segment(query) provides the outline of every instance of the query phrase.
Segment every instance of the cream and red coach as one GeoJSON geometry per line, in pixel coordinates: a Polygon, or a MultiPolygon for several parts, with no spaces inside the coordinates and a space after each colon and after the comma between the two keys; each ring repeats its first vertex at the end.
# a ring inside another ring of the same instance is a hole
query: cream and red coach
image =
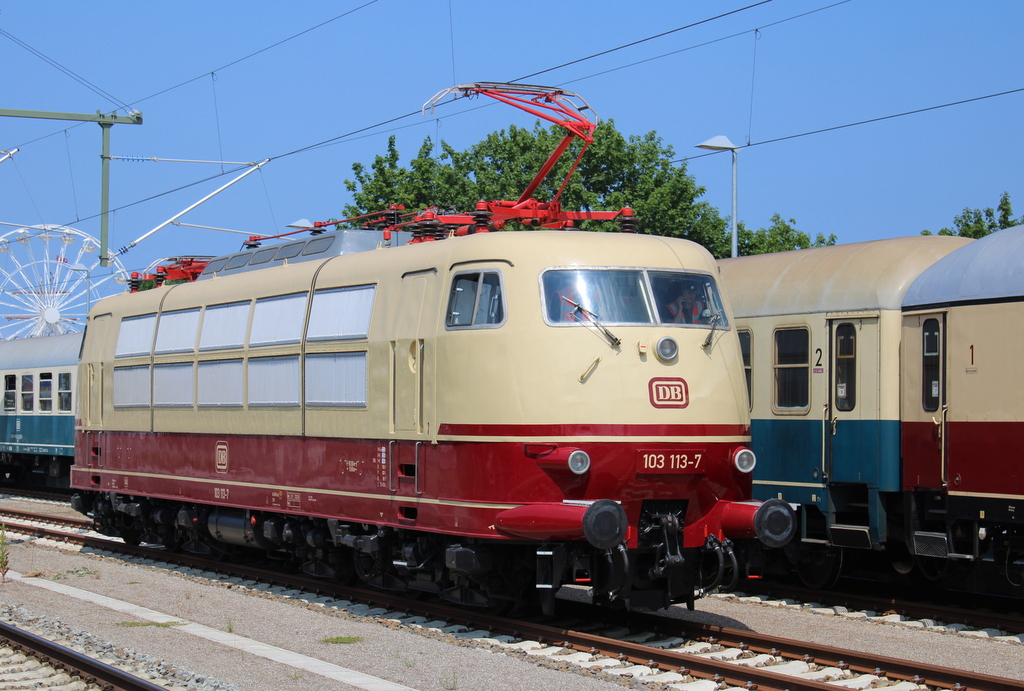
{"type": "Polygon", "coordinates": [[[199,280],[106,299],[92,309],[80,368],[81,404],[72,481],[77,505],[104,533],[207,553],[246,545],[289,556],[310,573],[359,577],[377,586],[429,591],[458,602],[488,606],[538,596],[549,611],[559,584],[588,578],[596,600],[652,608],[687,600],[736,564],[732,541],[781,544],[792,536],[794,513],[784,502],[750,503],[752,458],[741,352],[710,254],[688,241],[632,234],[550,231],[493,233],[343,254],[349,235],[373,231],[341,231],[213,260],[199,280]],[[674,324],[668,308],[682,280],[698,283],[704,324],[674,324]]]}

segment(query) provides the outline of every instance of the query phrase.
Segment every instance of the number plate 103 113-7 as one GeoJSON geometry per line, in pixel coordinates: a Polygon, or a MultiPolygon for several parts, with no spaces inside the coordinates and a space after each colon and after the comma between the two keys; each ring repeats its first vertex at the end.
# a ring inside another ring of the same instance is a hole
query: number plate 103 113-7
{"type": "Polygon", "coordinates": [[[656,450],[637,450],[636,455],[636,474],[699,474],[704,472],[704,449],[672,450],[656,450]]]}

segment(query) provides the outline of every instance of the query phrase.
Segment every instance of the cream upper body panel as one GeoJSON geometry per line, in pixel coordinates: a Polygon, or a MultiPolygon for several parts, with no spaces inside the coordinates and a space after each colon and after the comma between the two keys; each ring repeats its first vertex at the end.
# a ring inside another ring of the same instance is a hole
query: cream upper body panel
{"type": "Polygon", "coordinates": [[[871,310],[899,310],[906,292],[915,278],[926,268],[944,256],[970,242],[967,238],[944,236],[913,236],[719,260],[723,277],[737,317],[871,310]]]}

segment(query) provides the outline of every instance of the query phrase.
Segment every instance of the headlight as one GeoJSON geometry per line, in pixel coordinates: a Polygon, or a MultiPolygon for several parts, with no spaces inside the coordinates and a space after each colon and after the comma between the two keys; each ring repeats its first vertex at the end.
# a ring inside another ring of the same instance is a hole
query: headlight
{"type": "Polygon", "coordinates": [[[579,450],[575,450],[568,456],[568,467],[575,475],[581,475],[585,473],[589,470],[591,463],[590,457],[585,451],[579,450]]]}
{"type": "Polygon", "coordinates": [[[752,472],[756,465],[756,456],[750,449],[742,448],[735,452],[733,459],[734,464],[737,470],[743,473],[748,473],[752,472]]]}
{"type": "Polygon", "coordinates": [[[663,337],[657,342],[656,352],[659,359],[667,362],[676,358],[678,354],[678,346],[675,340],[671,337],[663,337]]]}

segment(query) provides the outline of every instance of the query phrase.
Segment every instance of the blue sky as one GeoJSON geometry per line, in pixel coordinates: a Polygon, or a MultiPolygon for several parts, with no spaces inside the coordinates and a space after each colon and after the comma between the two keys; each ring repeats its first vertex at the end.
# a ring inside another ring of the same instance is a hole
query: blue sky
{"type": "MultiPolygon", "coordinates": [[[[1024,92],[774,143],[769,140],[1022,88],[1024,1],[991,0],[975,3],[914,0],[776,0],[745,10],[756,2],[660,1],[574,3],[527,0],[392,0],[296,3],[186,0],[172,3],[13,2],[0,7],[0,108],[85,113],[114,111],[121,101],[143,112],[144,124],[113,127],[111,154],[118,156],[273,162],[183,218],[182,222],[262,233],[282,232],[292,220],[337,218],[349,197],[343,183],[355,161],[369,163],[394,133],[406,161],[429,134],[461,149],[510,124],[532,127],[531,117],[510,107],[466,101],[429,116],[416,115],[304,153],[280,156],[417,110],[429,97],[457,82],[512,80],[543,71],[526,81],[573,89],[627,135],[655,131],[683,158],[702,154],[693,146],[718,134],[750,147],[739,152],[739,218],[750,228],[766,227],[777,212],[808,234],[833,233],[843,243],[937,231],[965,207],[994,207],[1003,191],[1011,192],[1017,217],[1024,214],[1024,92]],[[551,71],[552,67],[734,10],[732,15],[551,71]],[[12,35],[115,98],[115,102],[84,86],[12,40],[12,35]]],[[[21,148],[13,161],[0,162],[0,222],[65,224],[99,236],[100,128],[96,125],[0,117],[0,149],[21,148]]],[[[229,180],[225,177],[137,203],[222,171],[218,165],[112,161],[111,246],[127,244],[229,180]]],[[[120,258],[129,269],[140,269],[161,256],[233,252],[242,236],[171,225],[120,258]]],[[[729,155],[693,157],[688,168],[724,216],[731,212],[729,155]]]]}

